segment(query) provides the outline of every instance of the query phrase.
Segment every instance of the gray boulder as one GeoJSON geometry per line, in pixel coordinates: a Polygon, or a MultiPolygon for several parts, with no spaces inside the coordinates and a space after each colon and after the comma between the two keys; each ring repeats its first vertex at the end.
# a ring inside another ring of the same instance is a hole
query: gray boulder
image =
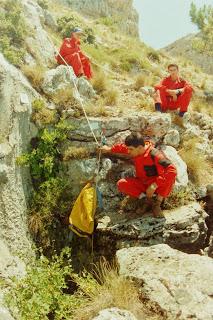
{"type": "Polygon", "coordinates": [[[161,149],[163,152],[171,161],[176,167],[177,171],[177,175],[175,185],[176,188],[186,187],[188,183],[188,179],[187,166],[186,164],[181,158],[178,154],[177,150],[171,146],[162,146],[161,149]]]}
{"type": "Polygon", "coordinates": [[[91,320],[137,320],[133,314],[126,310],[122,310],[114,307],[112,308],[103,310],[99,312],[98,316],[97,316],[91,320]]]}
{"type": "Polygon", "coordinates": [[[55,69],[47,70],[44,76],[44,80],[42,86],[41,86],[43,90],[46,94],[50,95],[62,89],[67,89],[73,90],[73,94],[76,99],[79,100],[83,101],[85,99],[89,99],[94,98],[96,94],[91,84],[84,77],[78,78],[75,75],[73,70],[71,66],[69,67],[64,65],[60,65],[55,69]],[[75,91],[76,87],[78,90],[78,92],[75,91]]]}
{"type": "MultiPolygon", "coordinates": [[[[102,219],[99,219],[97,230],[97,240],[100,251],[103,253],[111,255],[117,250],[121,248],[133,246],[148,246],[161,243],[165,243],[168,244],[174,248],[189,252],[197,252],[200,248],[204,246],[207,234],[207,227],[205,221],[207,216],[206,212],[202,209],[198,203],[192,203],[175,209],[163,211],[164,217],[156,219],[148,211],[146,215],[140,217],[131,219],[131,212],[128,215],[128,219],[114,212],[110,213],[106,213],[102,219]]],[[[134,216],[134,211],[132,213],[134,216]]]]}
{"type": "Polygon", "coordinates": [[[173,146],[174,147],[178,147],[178,146],[180,142],[180,136],[178,131],[173,129],[171,131],[170,129],[166,135],[165,135],[164,139],[164,143],[167,145],[173,146]]]}
{"type": "Polygon", "coordinates": [[[76,77],[73,71],[72,67],[68,67],[63,65],[59,65],[56,69],[52,69],[45,72],[43,83],[41,87],[46,94],[50,95],[58,91],[59,90],[69,88],[73,89],[73,81],[75,81],[76,77]]]}
{"type": "Polygon", "coordinates": [[[80,94],[82,96],[85,98],[86,98],[90,99],[95,97],[96,95],[96,93],[89,81],[86,80],[85,77],[81,77],[77,79],[77,87],[80,94]]]}
{"type": "Polygon", "coordinates": [[[143,296],[154,308],[159,310],[159,313],[163,314],[165,319],[177,319],[184,320],[186,319],[213,320],[213,302],[212,298],[213,292],[213,277],[212,273],[213,267],[213,260],[207,257],[203,257],[195,254],[189,255],[175,250],[164,244],[160,244],[150,247],[136,247],[119,250],[116,255],[120,269],[120,274],[124,276],[129,277],[134,280],[137,284],[141,285],[141,292],[143,296]]]}

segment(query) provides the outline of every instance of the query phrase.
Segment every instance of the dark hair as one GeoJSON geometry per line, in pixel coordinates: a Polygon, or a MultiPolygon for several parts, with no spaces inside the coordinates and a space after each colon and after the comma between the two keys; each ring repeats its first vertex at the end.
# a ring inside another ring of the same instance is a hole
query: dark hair
{"type": "Polygon", "coordinates": [[[172,67],[178,68],[176,69],[179,70],[179,68],[177,64],[169,64],[167,68],[168,68],[168,70],[172,67]]]}
{"type": "Polygon", "coordinates": [[[130,135],[126,137],[125,141],[125,145],[128,146],[138,147],[139,146],[145,146],[145,143],[143,138],[141,134],[139,133],[131,133],[130,135]]]}

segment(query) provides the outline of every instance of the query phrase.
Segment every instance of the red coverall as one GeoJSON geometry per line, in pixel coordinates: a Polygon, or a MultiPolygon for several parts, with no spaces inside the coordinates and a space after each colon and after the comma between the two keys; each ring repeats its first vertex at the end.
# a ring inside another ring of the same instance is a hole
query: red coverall
{"type": "Polygon", "coordinates": [[[160,99],[155,101],[161,103],[161,110],[163,111],[170,110],[174,110],[180,108],[180,112],[186,112],[192,95],[193,89],[191,85],[186,81],[181,78],[177,78],[179,79],[175,81],[172,80],[170,76],[163,79],[160,83],[160,84],[154,86],[158,93],[159,93],[160,99]],[[180,89],[181,89],[184,88],[184,91],[178,96],[176,101],[173,101],[173,98],[167,93],[166,92],[167,89],[173,90],[180,89]]]}
{"type": "MultiPolygon", "coordinates": [[[[60,54],[68,64],[72,66],[73,69],[76,76],[83,74],[89,79],[92,77],[92,73],[89,59],[81,52],[80,45],[80,40],[77,39],[73,37],[69,38],[65,38],[61,46],[60,50],[60,54]]],[[[64,64],[64,62],[59,55],[56,57],[58,64],[64,64]]]]}
{"type": "MultiPolygon", "coordinates": [[[[128,178],[120,179],[117,184],[119,191],[132,197],[138,198],[141,193],[146,192],[146,190],[152,183],[156,183],[158,187],[155,191],[155,193],[163,197],[167,197],[170,193],[175,182],[175,179],[177,174],[176,167],[172,164],[170,160],[165,157],[163,153],[153,147],[153,146],[150,142],[146,142],[147,148],[144,154],[133,158],[134,163],[136,171],[136,178],[128,178]]],[[[128,147],[124,144],[114,145],[111,149],[111,153],[121,153],[128,154],[128,147]]]]}

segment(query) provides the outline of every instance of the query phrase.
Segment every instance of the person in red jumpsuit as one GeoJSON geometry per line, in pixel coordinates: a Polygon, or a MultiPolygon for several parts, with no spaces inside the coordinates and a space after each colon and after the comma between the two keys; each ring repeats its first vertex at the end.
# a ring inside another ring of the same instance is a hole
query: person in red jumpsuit
{"type": "Polygon", "coordinates": [[[179,109],[179,117],[183,117],[184,113],[187,112],[188,106],[189,105],[193,90],[192,86],[185,80],[179,77],[179,70],[178,65],[174,64],[170,64],[168,67],[169,76],[165,78],[158,84],[154,86],[156,93],[154,94],[155,106],[156,111],[164,112],[167,110],[174,110],[179,109]]]}
{"type": "Polygon", "coordinates": [[[111,147],[107,146],[100,147],[103,153],[121,153],[130,155],[134,163],[136,172],[136,177],[120,179],[117,184],[119,191],[134,198],[138,198],[141,199],[145,194],[147,198],[146,205],[151,206],[152,213],[157,217],[161,215],[161,204],[164,198],[169,196],[175,181],[177,173],[176,168],[166,156],[159,150],[154,148],[153,144],[150,142],[145,142],[140,133],[133,133],[125,138],[125,144],[118,144],[111,147]],[[155,193],[156,195],[156,199],[152,198],[155,193]]]}
{"type": "Polygon", "coordinates": [[[60,54],[61,55],[57,55],[56,59],[59,65],[61,64],[65,64],[63,60],[64,59],[73,69],[76,76],[79,77],[83,75],[87,76],[87,80],[92,78],[92,72],[90,62],[88,57],[84,54],[82,52],[80,48],[80,37],[83,31],[79,28],[74,28],[71,33],[71,38],[66,38],[64,39],[59,52],[60,54]],[[63,59],[61,58],[62,55],[63,59]]]}

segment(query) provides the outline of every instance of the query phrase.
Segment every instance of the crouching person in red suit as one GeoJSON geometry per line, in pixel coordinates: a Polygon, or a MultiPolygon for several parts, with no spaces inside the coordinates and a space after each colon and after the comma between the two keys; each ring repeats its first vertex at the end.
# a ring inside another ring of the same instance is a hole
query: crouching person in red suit
{"type": "Polygon", "coordinates": [[[174,110],[179,109],[179,116],[182,117],[187,110],[192,96],[193,89],[191,85],[185,80],[179,76],[179,70],[178,65],[174,64],[170,64],[168,67],[169,76],[165,78],[158,84],[154,86],[156,93],[154,94],[155,106],[156,111],[164,112],[168,110],[174,110]]]}
{"type": "Polygon", "coordinates": [[[142,136],[139,133],[135,134],[133,133],[125,138],[125,144],[119,144],[111,147],[107,146],[100,147],[103,153],[117,153],[128,154],[133,161],[135,166],[136,176],[132,178],[128,178],[120,179],[117,183],[119,191],[134,198],[139,198],[143,197],[145,192],[147,198],[146,202],[151,209],[154,216],[156,217],[161,215],[161,204],[164,198],[168,197],[174,184],[177,173],[176,168],[166,156],[159,150],[154,148],[153,144],[150,142],[145,142],[142,136]],[[156,199],[152,198],[156,193],[156,199]]]}
{"type": "Polygon", "coordinates": [[[58,64],[65,64],[64,60],[72,67],[76,76],[79,77],[83,75],[85,75],[88,79],[92,78],[92,72],[90,62],[88,57],[83,53],[82,52],[80,48],[80,37],[82,34],[82,30],[79,28],[74,28],[71,33],[71,38],[66,38],[64,39],[59,52],[61,54],[56,57],[58,64]]]}

